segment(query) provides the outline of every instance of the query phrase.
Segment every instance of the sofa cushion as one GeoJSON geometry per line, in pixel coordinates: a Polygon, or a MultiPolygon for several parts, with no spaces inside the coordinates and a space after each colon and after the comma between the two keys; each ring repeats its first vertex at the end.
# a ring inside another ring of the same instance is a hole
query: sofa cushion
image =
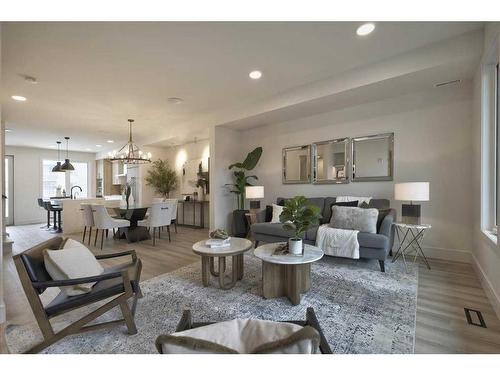
{"type": "Polygon", "coordinates": [[[332,206],[349,207],[358,207],[358,201],[352,201],[348,202],[335,202],[331,203],[328,212],[329,212],[329,216],[323,218],[325,222],[325,223],[329,223],[331,219],[331,210],[332,206]]]}
{"type": "Polygon", "coordinates": [[[283,210],[284,206],[273,204],[272,207],[272,217],[270,222],[273,223],[280,223],[280,216],[283,210]]]}
{"type": "Polygon", "coordinates": [[[389,244],[389,238],[384,235],[374,233],[358,232],[358,242],[360,247],[376,248],[385,249],[389,244]]]}
{"type": "Polygon", "coordinates": [[[313,241],[315,242],[316,240],[318,228],[318,226],[312,226],[306,231],[305,238],[307,240],[313,241]]]}
{"type": "Polygon", "coordinates": [[[332,215],[330,225],[335,228],[344,229],[358,230],[362,232],[376,233],[376,227],[378,215],[378,209],[363,209],[356,207],[348,207],[332,206],[332,215]]]}
{"type": "Polygon", "coordinates": [[[267,222],[271,222],[272,218],[272,215],[273,209],[272,205],[266,205],[265,212],[264,221],[267,222]]]}
{"type": "Polygon", "coordinates": [[[252,233],[258,234],[262,234],[280,237],[287,238],[293,237],[294,235],[293,231],[285,230],[282,223],[256,223],[251,226],[252,233]]]}

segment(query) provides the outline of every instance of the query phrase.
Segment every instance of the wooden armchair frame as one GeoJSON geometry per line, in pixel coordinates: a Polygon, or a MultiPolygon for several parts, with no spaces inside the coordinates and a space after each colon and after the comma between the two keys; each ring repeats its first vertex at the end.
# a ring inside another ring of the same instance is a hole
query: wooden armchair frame
{"type": "MultiPolygon", "coordinates": [[[[314,311],[313,307],[308,307],[306,311],[306,319],[304,320],[284,321],[287,323],[291,323],[299,325],[303,327],[306,326],[310,326],[316,329],[320,336],[320,350],[322,354],[332,354],[331,349],[323,333],[314,311]]],[[[191,329],[212,324],[216,322],[193,322],[191,312],[190,310],[184,310],[181,318],[176,328],[176,332],[180,332],[191,329]]],[[[159,353],[163,354],[161,345],[157,341],[156,346],[159,353]]]]}
{"type": "Polygon", "coordinates": [[[42,342],[29,349],[25,353],[38,353],[61,339],[69,335],[105,328],[116,325],[125,324],[129,334],[136,334],[137,330],[134,319],[138,298],[142,298],[142,293],[139,284],[142,267],[141,261],[134,250],[111,254],[96,255],[97,260],[128,256],[132,256],[132,265],[118,272],[106,272],[101,275],[97,276],[66,280],[46,280],[42,281],[32,280],[27,270],[27,266],[21,255],[33,251],[41,251],[47,248],[57,249],[64,239],[56,237],[13,257],[19,277],[27,298],[44,338],[42,342]],[[108,280],[122,278],[123,290],[91,301],[77,304],[49,316],[39,296],[45,288],[67,286],[108,280]],[[50,322],[51,318],[94,303],[111,298],[114,298],[78,320],[56,333],[50,322]],[[120,306],[123,318],[117,320],[89,325],[88,324],[116,306],[120,306]],[[131,280],[129,274],[130,267],[134,269],[135,279],[131,280]],[[133,298],[131,308],[128,302],[129,298],[133,298]]]}

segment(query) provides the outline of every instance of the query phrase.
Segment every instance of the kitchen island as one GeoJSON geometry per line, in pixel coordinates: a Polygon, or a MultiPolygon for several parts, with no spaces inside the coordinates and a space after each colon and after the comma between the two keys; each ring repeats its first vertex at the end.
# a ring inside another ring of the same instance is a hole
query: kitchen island
{"type": "Polygon", "coordinates": [[[52,203],[62,206],[62,224],[63,234],[69,234],[81,232],[83,231],[83,219],[80,204],[104,204],[106,207],[111,209],[120,207],[121,200],[121,196],[109,196],[111,197],[95,198],[80,198],[76,199],[64,198],[59,198],[51,199],[52,203]]]}

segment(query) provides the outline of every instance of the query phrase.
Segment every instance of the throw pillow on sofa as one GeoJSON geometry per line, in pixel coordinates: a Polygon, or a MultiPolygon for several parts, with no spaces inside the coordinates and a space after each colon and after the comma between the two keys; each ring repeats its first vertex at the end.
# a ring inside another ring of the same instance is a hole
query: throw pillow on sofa
{"type": "Polygon", "coordinates": [[[283,210],[284,206],[273,204],[272,207],[273,207],[272,212],[272,216],[271,223],[280,223],[280,219],[279,218],[283,210]]]}
{"type": "Polygon", "coordinates": [[[327,219],[326,217],[324,223],[329,223],[331,219],[331,209],[333,206],[352,207],[358,207],[358,201],[352,201],[348,202],[335,202],[330,205],[330,215],[327,219]]]}
{"type": "Polygon", "coordinates": [[[378,211],[376,208],[366,209],[355,207],[350,207],[332,206],[332,214],[330,222],[330,226],[334,228],[354,230],[370,233],[377,233],[377,227],[378,211]]]}

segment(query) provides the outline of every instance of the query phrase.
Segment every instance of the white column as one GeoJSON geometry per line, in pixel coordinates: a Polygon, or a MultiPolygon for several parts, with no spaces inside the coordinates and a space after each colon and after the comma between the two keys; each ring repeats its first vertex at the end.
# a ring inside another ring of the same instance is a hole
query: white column
{"type": "MultiPolygon", "coordinates": [[[[0,262],[0,326],[4,324],[6,320],[6,309],[4,300],[3,283],[4,272],[3,269],[3,234],[5,233],[4,212],[4,203],[3,199],[0,199],[0,240],[0,262]]],[[[5,126],[2,117],[1,104],[0,106],[0,154],[1,158],[0,163],[0,170],[1,192],[3,195],[4,189],[4,185],[5,181],[4,174],[5,146],[5,141],[4,137],[5,131],[5,126]]],[[[1,25],[0,23],[0,74],[1,72],[1,25]]],[[[4,340],[1,336],[0,340],[4,340]]]]}

